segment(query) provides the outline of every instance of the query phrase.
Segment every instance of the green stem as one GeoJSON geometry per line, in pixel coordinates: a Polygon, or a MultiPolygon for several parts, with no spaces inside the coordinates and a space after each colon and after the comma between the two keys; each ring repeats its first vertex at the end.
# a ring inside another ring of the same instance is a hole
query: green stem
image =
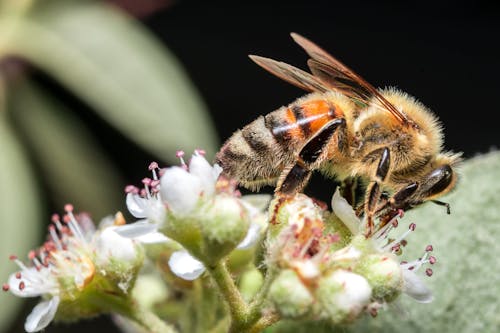
{"type": "Polygon", "coordinates": [[[242,297],[230,274],[225,262],[221,261],[214,266],[209,268],[209,271],[212,277],[215,281],[222,295],[228,304],[232,321],[230,332],[240,332],[242,327],[247,323],[249,311],[248,306],[242,297]]]}
{"type": "Polygon", "coordinates": [[[277,322],[281,319],[279,315],[280,314],[274,313],[276,312],[272,312],[266,315],[265,315],[258,320],[251,328],[246,331],[248,333],[257,333],[261,332],[266,328],[277,322]]]}
{"type": "Polygon", "coordinates": [[[262,285],[258,292],[254,297],[250,305],[249,314],[249,321],[252,322],[259,320],[261,316],[261,312],[263,304],[268,293],[272,283],[277,275],[278,270],[273,267],[269,267],[265,277],[262,285]]]}
{"type": "Polygon", "coordinates": [[[148,332],[155,333],[177,333],[176,329],[168,324],[153,313],[138,306],[135,306],[127,316],[143,327],[147,329],[148,332]]]}

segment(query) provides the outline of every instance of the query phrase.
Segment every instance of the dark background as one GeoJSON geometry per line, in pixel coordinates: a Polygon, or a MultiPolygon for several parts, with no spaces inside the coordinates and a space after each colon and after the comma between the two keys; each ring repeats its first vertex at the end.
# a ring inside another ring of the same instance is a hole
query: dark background
{"type": "MultiPolygon", "coordinates": [[[[270,75],[248,59],[247,54],[256,54],[274,58],[305,68],[306,55],[289,37],[290,32],[297,32],[309,38],[337,57],[375,86],[395,86],[416,97],[436,113],[444,124],[445,149],[464,152],[465,158],[486,152],[500,144],[498,120],[500,88],[500,14],[498,7],[482,1],[426,3],[355,1],[346,2],[324,1],[289,1],[283,2],[235,1],[228,3],[209,1],[200,2],[179,1],[140,20],[178,57],[211,110],[221,142],[230,136],[233,131],[256,118],[300,97],[304,92],[270,75]]],[[[128,141],[55,83],[41,73],[35,73],[36,79],[81,112],[82,120],[90,125],[103,147],[118,164],[126,179],[133,183],[141,180],[147,163],[155,158],[128,141]]],[[[106,316],[98,319],[68,326],[52,325],[45,332],[61,332],[70,329],[75,333],[95,329],[117,332],[106,316]]],[[[12,332],[21,332],[24,319],[34,304],[34,300],[27,304],[12,332]]],[[[329,183],[317,175],[309,188],[319,193],[329,183]]]]}

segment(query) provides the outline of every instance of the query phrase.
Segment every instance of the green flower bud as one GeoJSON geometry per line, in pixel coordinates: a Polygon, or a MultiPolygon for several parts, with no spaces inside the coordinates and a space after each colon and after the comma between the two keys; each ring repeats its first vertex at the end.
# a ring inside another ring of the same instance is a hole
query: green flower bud
{"type": "Polygon", "coordinates": [[[269,293],[269,299],[273,302],[277,309],[283,317],[294,318],[298,318],[306,316],[309,313],[314,302],[314,299],[307,287],[302,282],[298,276],[293,270],[288,269],[280,272],[278,276],[272,284],[269,293]]]}
{"type": "Polygon", "coordinates": [[[331,274],[318,280],[318,288],[314,292],[319,304],[318,308],[321,312],[320,316],[336,324],[354,320],[364,309],[370,302],[372,295],[372,290],[366,279],[360,275],[344,270],[336,270],[331,274]]]}
{"type": "Polygon", "coordinates": [[[372,254],[364,257],[359,265],[355,270],[356,273],[363,275],[371,286],[373,291],[373,296],[375,299],[390,302],[400,294],[402,290],[403,282],[402,270],[400,264],[393,255],[387,253],[383,254],[372,254]]]}

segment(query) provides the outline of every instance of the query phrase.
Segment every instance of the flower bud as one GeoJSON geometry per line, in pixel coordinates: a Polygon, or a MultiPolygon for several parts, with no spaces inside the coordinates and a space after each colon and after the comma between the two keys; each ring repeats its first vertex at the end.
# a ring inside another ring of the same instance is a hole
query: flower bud
{"type": "Polygon", "coordinates": [[[225,256],[230,252],[235,249],[238,245],[245,237],[249,229],[250,223],[247,212],[238,199],[230,196],[220,195],[215,197],[214,201],[208,208],[200,226],[206,246],[207,254],[210,258],[210,260],[214,262],[225,256]]]}
{"type": "Polygon", "coordinates": [[[372,288],[373,290],[373,297],[378,300],[383,300],[389,302],[399,295],[402,290],[403,281],[402,270],[399,264],[391,254],[372,254],[365,257],[356,269],[355,272],[364,276],[372,288]]]}
{"type": "Polygon", "coordinates": [[[271,286],[269,293],[269,298],[275,305],[277,309],[283,317],[294,318],[298,318],[303,317],[309,313],[314,302],[314,299],[310,292],[302,282],[296,273],[290,269],[282,270],[271,286]]]}
{"type": "Polygon", "coordinates": [[[323,312],[322,316],[329,320],[335,324],[351,321],[356,318],[369,303],[372,295],[372,290],[366,279],[360,275],[344,270],[336,270],[331,274],[318,280],[318,287],[315,291],[315,295],[323,312]]]}

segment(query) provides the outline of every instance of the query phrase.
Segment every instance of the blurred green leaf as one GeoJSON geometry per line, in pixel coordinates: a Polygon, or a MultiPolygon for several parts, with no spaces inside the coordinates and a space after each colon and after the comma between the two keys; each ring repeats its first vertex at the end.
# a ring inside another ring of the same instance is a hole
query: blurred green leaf
{"type": "Polygon", "coordinates": [[[218,145],[213,125],[205,107],[196,91],[172,54],[150,35],[146,29],[117,9],[101,2],[87,1],[51,1],[41,2],[26,16],[13,23],[8,21],[3,24],[12,30],[12,36],[8,40],[7,49],[36,65],[54,77],[92,107],[104,118],[128,136],[163,160],[172,162],[175,158],[173,152],[179,148],[189,152],[196,148],[204,148],[211,157],[218,145]]]}
{"type": "MultiPolygon", "coordinates": [[[[6,282],[9,274],[15,272],[17,267],[8,261],[9,255],[16,254],[23,258],[38,241],[41,227],[40,221],[43,217],[41,210],[43,199],[39,192],[36,180],[24,151],[6,120],[4,110],[0,110],[0,183],[1,187],[0,196],[0,229],[0,283],[6,282]]],[[[14,319],[22,300],[22,299],[0,291],[0,331],[4,332],[4,328],[14,319]]]]}
{"type": "Polygon", "coordinates": [[[62,209],[64,204],[69,202],[75,205],[75,209],[88,211],[96,220],[125,208],[124,201],[123,186],[118,173],[114,171],[111,161],[104,155],[101,149],[88,131],[74,114],[63,105],[40,90],[35,85],[26,81],[15,86],[10,97],[9,109],[16,126],[25,137],[44,176],[45,181],[53,192],[56,203],[62,209]]]}

